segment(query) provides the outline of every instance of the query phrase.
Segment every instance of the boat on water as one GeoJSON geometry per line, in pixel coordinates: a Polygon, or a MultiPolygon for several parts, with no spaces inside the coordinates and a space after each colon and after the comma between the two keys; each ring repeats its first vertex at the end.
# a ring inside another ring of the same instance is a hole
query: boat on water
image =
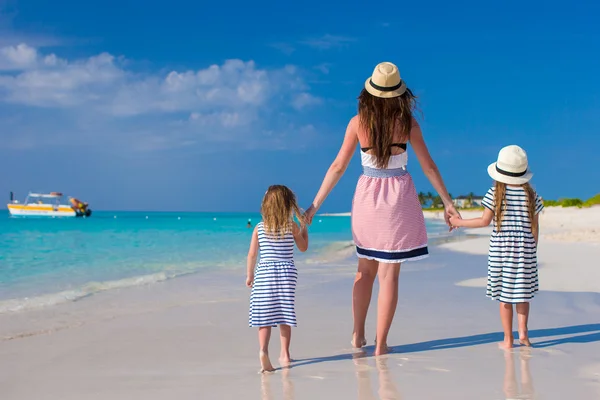
{"type": "Polygon", "coordinates": [[[19,203],[19,201],[14,199],[12,191],[10,194],[10,203],[7,205],[10,216],[19,217],[90,217],[92,212],[87,202],[83,202],[73,197],[67,197],[69,202],[65,202],[63,194],[59,192],[43,193],[34,193],[30,192],[23,203],[19,203]]]}

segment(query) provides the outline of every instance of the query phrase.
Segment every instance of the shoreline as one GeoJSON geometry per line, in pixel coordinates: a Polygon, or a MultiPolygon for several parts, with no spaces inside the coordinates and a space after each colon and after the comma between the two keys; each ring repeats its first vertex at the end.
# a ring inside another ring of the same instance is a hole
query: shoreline
{"type": "MultiPolygon", "coordinates": [[[[598,273],[587,258],[600,256],[600,248],[591,244],[543,241],[540,248],[541,291],[534,300],[529,332],[535,347],[503,352],[495,344],[502,339],[496,303],[485,298],[484,288],[460,285],[465,281],[486,275],[487,238],[483,234],[431,247],[431,258],[402,265],[397,315],[388,339],[395,353],[377,358],[372,356],[376,314],[377,284],[367,321],[367,345],[365,354],[351,349],[348,342],[352,328],[350,295],[356,269],[355,257],[318,264],[300,264],[297,297],[298,328],[293,330],[292,355],[296,361],[291,368],[268,375],[258,374],[256,331],[247,327],[249,291],[239,270],[212,271],[127,290],[107,291],[78,302],[64,303],[54,308],[0,316],[1,358],[0,370],[4,396],[9,400],[29,398],[62,399],[66,398],[115,399],[142,398],[152,400],[172,396],[183,399],[214,398],[274,399],[282,398],[346,398],[363,400],[385,396],[389,398],[515,398],[505,392],[506,388],[521,388],[516,382],[528,377],[537,398],[594,398],[600,395],[600,325],[597,320],[600,310],[600,294],[581,291],[579,279],[566,291],[555,291],[551,281],[564,285],[572,281],[570,266],[576,260],[588,273],[598,273]],[[559,273],[554,279],[548,273],[559,273]]],[[[278,354],[277,331],[273,333],[271,354],[278,354]]],[[[598,281],[586,274],[590,282],[598,281]]]]}

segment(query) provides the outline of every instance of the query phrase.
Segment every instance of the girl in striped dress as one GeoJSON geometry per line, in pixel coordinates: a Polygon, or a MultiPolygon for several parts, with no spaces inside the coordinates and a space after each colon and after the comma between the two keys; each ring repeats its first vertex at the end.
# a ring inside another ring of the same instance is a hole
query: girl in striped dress
{"type": "Polygon", "coordinates": [[[527,156],[524,150],[517,146],[513,145],[504,148],[499,152],[498,161],[488,166],[488,173],[495,181],[494,186],[489,189],[482,202],[484,209],[482,217],[473,219],[450,218],[452,226],[473,228],[488,226],[494,219],[494,228],[490,241],[488,263],[487,297],[500,301],[500,315],[504,332],[504,341],[499,344],[503,348],[512,348],[514,340],[512,330],[514,303],[518,316],[518,328],[520,345],[531,346],[528,336],[528,323],[530,307],[530,301],[538,290],[537,247],[539,231],[538,215],[543,208],[542,200],[530,186],[529,181],[533,175],[528,168],[527,156]]]}
{"type": "Polygon", "coordinates": [[[308,249],[308,233],[294,194],[289,188],[281,185],[273,185],[267,191],[262,201],[261,212],[263,221],[256,225],[253,233],[247,260],[247,272],[246,285],[252,288],[250,300],[249,321],[250,327],[258,327],[259,344],[260,348],[259,355],[261,366],[261,372],[275,371],[270,361],[268,350],[272,327],[279,325],[280,330],[281,348],[279,361],[282,366],[287,366],[291,361],[289,350],[291,338],[291,327],[296,327],[295,302],[295,294],[297,279],[297,270],[294,263],[294,244],[303,252],[308,249]],[[256,267],[256,260],[260,249],[260,261],[256,267]],[[299,220],[299,226],[294,220],[294,216],[299,220]]]}

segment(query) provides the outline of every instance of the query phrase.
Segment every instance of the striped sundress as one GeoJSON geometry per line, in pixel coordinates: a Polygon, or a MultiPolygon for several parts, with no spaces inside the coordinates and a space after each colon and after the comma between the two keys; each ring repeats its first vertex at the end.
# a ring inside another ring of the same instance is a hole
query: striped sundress
{"type": "MultiPolygon", "coordinates": [[[[495,226],[490,240],[488,263],[487,297],[506,303],[520,303],[530,301],[538,291],[537,246],[531,228],[531,222],[529,218],[527,194],[523,188],[507,186],[506,192],[505,210],[499,233],[495,226]]],[[[495,212],[495,188],[491,187],[483,198],[482,205],[495,212]]],[[[543,208],[543,203],[540,197],[536,195],[535,214],[537,215],[543,208]]]]}
{"type": "Polygon", "coordinates": [[[292,233],[288,232],[281,238],[269,235],[265,232],[263,222],[260,222],[257,227],[260,255],[260,260],[255,270],[254,281],[251,292],[249,315],[249,327],[265,327],[283,325],[297,326],[295,311],[295,293],[298,273],[293,260],[295,242],[292,233]]]}
{"type": "MultiPolygon", "coordinates": [[[[375,157],[361,149],[361,161],[363,168],[363,173],[358,181],[353,199],[351,220],[353,237],[358,257],[385,263],[398,263],[406,261],[422,259],[428,256],[427,235],[422,208],[411,176],[407,170],[407,152],[391,156],[387,168],[377,168],[375,157]]],[[[398,144],[404,148],[407,144],[398,144]]]]}

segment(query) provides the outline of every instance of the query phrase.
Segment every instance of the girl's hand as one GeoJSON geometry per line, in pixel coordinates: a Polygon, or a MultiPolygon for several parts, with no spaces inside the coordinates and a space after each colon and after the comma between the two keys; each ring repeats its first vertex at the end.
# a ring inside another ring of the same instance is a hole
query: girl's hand
{"type": "Polygon", "coordinates": [[[252,276],[247,276],[246,281],[246,286],[249,288],[251,288],[253,284],[254,277],[252,276]]]}
{"type": "Polygon", "coordinates": [[[311,203],[311,206],[305,211],[304,216],[306,224],[309,225],[312,223],[312,220],[317,211],[317,209],[311,203]]]}
{"type": "Polygon", "coordinates": [[[451,232],[454,228],[460,226],[452,223],[452,218],[455,221],[462,219],[459,212],[455,209],[454,205],[450,204],[451,205],[445,206],[444,214],[444,218],[451,232]]]}
{"type": "Polygon", "coordinates": [[[460,216],[451,216],[449,219],[449,220],[451,227],[459,227],[461,223],[462,219],[460,216]]]}

